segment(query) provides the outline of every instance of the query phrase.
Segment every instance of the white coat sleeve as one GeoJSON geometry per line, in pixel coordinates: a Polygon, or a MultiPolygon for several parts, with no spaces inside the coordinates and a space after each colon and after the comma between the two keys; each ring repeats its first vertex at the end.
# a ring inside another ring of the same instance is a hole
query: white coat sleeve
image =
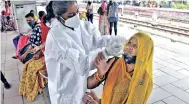
{"type": "Polygon", "coordinates": [[[123,40],[124,41],[126,40],[126,38],[122,36],[118,36],[117,34],[117,36],[105,35],[101,35],[100,30],[99,32],[98,28],[95,27],[92,23],[88,22],[86,22],[85,27],[86,28],[88,29],[89,34],[91,34],[93,38],[93,44],[94,48],[93,46],[94,49],[106,47],[113,44],[114,42],[124,44],[123,40]],[[121,42],[118,42],[119,41],[121,42]]]}
{"type": "MultiPolygon", "coordinates": [[[[102,49],[96,49],[98,50],[91,51],[87,54],[84,54],[82,53],[78,50],[74,48],[69,44],[69,40],[68,39],[62,40],[63,43],[56,43],[56,41],[49,35],[53,35],[52,34],[48,34],[46,45],[45,52],[45,59],[47,63],[52,61],[49,60],[54,60],[54,65],[59,66],[64,66],[61,68],[66,68],[72,70],[81,75],[83,75],[90,70],[95,69],[93,62],[94,59],[101,50],[102,49]],[[48,40],[50,37],[51,42],[48,42],[48,40]],[[61,46],[59,45],[61,44],[61,46]]],[[[52,64],[48,64],[50,65],[54,66],[52,64]]]]}
{"type": "Polygon", "coordinates": [[[105,47],[110,44],[111,44],[113,37],[114,36],[108,35],[101,35],[101,34],[97,27],[96,27],[91,23],[87,21],[86,23],[85,21],[85,27],[87,30],[90,36],[91,34],[93,38],[92,40],[93,42],[93,47],[94,45],[93,49],[101,48],[105,47]]]}
{"type": "Polygon", "coordinates": [[[55,51],[51,50],[47,51],[47,49],[45,53],[47,57],[45,57],[47,62],[51,62],[48,60],[55,60],[57,62],[55,65],[59,65],[57,63],[58,63],[64,66],[63,67],[63,68],[67,68],[74,71],[79,74],[82,75],[84,75],[86,72],[95,68],[93,64],[93,62],[96,55],[97,57],[98,52],[102,51],[100,49],[98,50],[92,51],[88,53],[90,54],[85,55],[81,54],[78,50],[72,48],[68,48],[64,50],[67,50],[65,51],[59,50],[58,52],[57,50],[55,51]]]}

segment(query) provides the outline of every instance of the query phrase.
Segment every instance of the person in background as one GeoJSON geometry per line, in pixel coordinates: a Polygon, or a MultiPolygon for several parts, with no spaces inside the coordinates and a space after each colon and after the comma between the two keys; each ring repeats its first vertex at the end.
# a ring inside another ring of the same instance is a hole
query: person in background
{"type": "Polygon", "coordinates": [[[44,11],[41,11],[38,13],[40,21],[40,28],[41,34],[40,32],[41,40],[41,44],[34,47],[35,50],[39,50],[39,52],[34,55],[33,58],[28,61],[24,66],[24,68],[22,74],[19,90],[19,94],[23,96],[26,96],[27,100],[31,102],[32,101],[34,100],[37,95],[43,91],[43,89],[47,83],[47,81],[43,76],[47,77],[46,70],[45,60],[44,58],[45,46],[46,38],[50,27],[46,26],[46,15],[44,11]]]}
{"type": "Polygon", "coordinates": [[[7,16],[6,31],[13,31],[14,30],[15,31],[16,30],[14,22],[10,19],[10,16],[7,16]]]}
{"type": "Polygon", "coordinates": [[[44,11],[39,11],[38,15],[40,22],[42,19],[42,17],[46,15],[44,11]]]}
{"type": "Polygon", "coordinates": [[[9,12],[9,16],[12,16],[13,15],[12,6],[11,8],[11,3],[12,2],[8,1],[8,6],[9,6],[8,8],[9,12]]]}
{"type": "Polygon", "coordinates": [[[6,11],[4,9],[1,13],[1,32],[4,32],[6,29],[6,21],[7,23],[6,15],[6,11]]]}
{"type": "Polygon", "coordinates": [[[8,1],[5,1],[5,9],[7,14],[5,15],[8,16],[9,14],[9,5],[8,1]]]}
{"type": "Polygon", "coordinates": [[[42,53],[43,55],[42,59],[43,58],[42,62],[43,60],[44,68],[46,70],[40,70],[40,74],[42,74],[46,79],[47,77],[47,72],[45,62],[44,56],[45,48],[46,39],[48,34],[48,32],[50,28],[51,27],[49,27],[46,25],[47,21],[47,17],[45,12],[43,11],[39,11],[38,15],[39,15],[40,22],[41,28],[41,32],[42,44],[38,47],[42,50],[40,51],[44,53],[42,53]]]}
{"type": "Polygon", "coordinates": [[[11,3],[10,1],[5,1],[5,7],[7,15],[8,16],[12,16],[12,12],[11,3]]]}
{"type": "Polygon", "coordinates": [[[5,77],[2,72],[1,70],[1,80],[4,85],[5,88],[8,89],[11,87],[9,83],[7,81],[5,77]]]}
{"type": "Polygon", "coordinates": [[[148,99],[152,91],[153,87],[153,80],[152,67],[153,55],[154,45],[153,41],[150,36],[144,33],[138,32],[140,33],[137,33],[133,36],[127,41],[123,50],[124,50],[122,57],[115,57],[110,60],[107,63],[105,59],[100,53],[96,59],[95,63],[97,70],[98,71],[94,74],[88,77],[88,88],[91,89],[95,88],[105,81],[101,100],[98,98],[94,92],[89,92],[85,94],[83,98],[84,104],[147,104],[148,99]]]}
{"type": "Polygon", "coordinates": [[[41,31],[40,24],[39,23],[35,21],[35,17],[33,13],[28,13],[25,17],[28,24],[32,29],[32,33],[30,35],[30,40],[29,40],[32,46],[38,46],[42,43],[41,40],[41,31]]]}
{"type": "Polygon", "coordinates": [[[31,10],[30,12],[32,13],[28,13],[25,17],[28,24],[31,28],[32,29],[29,29],[27,34],[26,35],[20,34],[16,36],[13,40],[13,44],[14,44],[17,51],[15,56],[12,56],[13,59],[18,59],[23,60],[26,56],[29,52],[30,53],[34,52],[34,50],[32,50],[32,47],[37,46],[38,46],[42,43],[41,40],[41,28],[39,23],[37,22],[33,13],[35,11],[31,10]],[[22,48],[24,48],[21,46],[24,46],[28,44],[29,44],[32,43],[32,46],[30,49],[25,52],[26,53],[21,56],[18,55],[20,54],[18,54],[21,49],[22,48]],[[20,41],[20,39],[22,36],[26,38],[27,37],[29,37],[30,41],[26,43],[24,42],[26,41],[20,41]],[[20,44],[20,45],[18,44],[19,42],[20,44]]]}
{"type": "Polygon", "coordinates": [[[91,1],[88,1],[86,9],[87,10],[87,14],[88,22],[89,20],[92,24],[93,22],[93,6],[91,1]]]}
{"type": "Polygon", "coordinates": [[[44,48],[42,45],[45,45],[46,38],[49,30],[50,29],[46,24],[47,20],[46,22],[46,15],[44,11],[39,11],[38,15],[39,15],[40,22],[41,28],[41,33],[42,43],[45,43],[41,45],[41,47],[43,50],[44,48]]]}
{"type": "Polygon", "coordinates": [[[100,8],[98,9],[101,9],[101,13],[99,13],[99,31],[100,31],[102,35],[108,35],[109,33],[109,24],[107,20],[107,5],[106,0],[103,0],[100,8]]]}
{"type": "Polygon", "coordinates": [[[109,29],[110,33],[111,36],[112,33],[112,29],[114,25],[114,31],[116,36],[117,34],[117,30],[118,16],[118,3],[114,1],[114,2],[111,0],[110,1],[107,8],[108,20],[110,24],[110,31],[109,29]]]}
{"type": "Polygon", "coordinates": [[[151,8],[152,6],[152,1],[150,0],[148,0],[147,4],[148,5],[146,6],[151,8]]]}
{"type": "Polygon", "coordinates": [[[41,33],[41,28],[39,23],[35,21],[34,16],[34,14],[32,13],[28,13],[25,17],[28,24],[32,29],[32,33],[28,36],[30,37],[28,43],[25,45],[28,45],[26,53],[25,51],[24,54],[22,54],[19,58],[20,60],[24,60],[25,57],[30,53],[34,53],[36,51],[35,46],[40,46],[42,44],[41,33]]]}

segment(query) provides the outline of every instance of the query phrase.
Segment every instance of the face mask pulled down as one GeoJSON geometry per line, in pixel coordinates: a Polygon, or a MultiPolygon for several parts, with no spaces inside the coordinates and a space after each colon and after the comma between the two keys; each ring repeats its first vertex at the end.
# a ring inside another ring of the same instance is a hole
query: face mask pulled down
{"type": "Polygon", "coordinates": [[[131,56],[125,53],[123,55],[124,59],[127,64],[135,64],[136,60],[136,56],[131,56]]]}

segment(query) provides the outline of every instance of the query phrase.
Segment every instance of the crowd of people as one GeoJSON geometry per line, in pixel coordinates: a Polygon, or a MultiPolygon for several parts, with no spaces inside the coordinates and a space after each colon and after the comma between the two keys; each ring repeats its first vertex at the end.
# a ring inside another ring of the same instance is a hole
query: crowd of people
{"type": "Polygon", "coordinates": [[[12,19],[11,21],[10,15],[7,14],[5,10],[4,9],[1,13],[1,32],[10,31],[15,31],[16,30],[15,23],[14,23],[12,19]]]}
{"type": "Polygon", "coordinates": [[[152,90],[153,85],[152,74],[152,69],[153,49],[154,45],[152,40],[149,35],[141,32],[134,34],[131,38],[127,40],[123,37],[117,34],[118,10],[117,12],[118,4],[111,1],[107,6],[106,1],[103,1],[99,9],[100,18],[99,21],[99,29],[93,25],[93,8],[92,3],[89,2],[87,6],[87,16],[89,21],[81,20],[79,13],[79,7],[77,1],[71,0],[73,1],[49,1],[46,7],[46,14],[44,11],[40,11],[37,19],[32,10],[25,17],[28,24],[32,29],[32,33],[25,35],[17,35],[13,41],[17,52],[14,58],[20,60],[25,65],[22,73],[19,90],[19,94],[26,97],[28,101],[34,101],[36,96],[43,91],[43,89],[47,84],[48,87],[51,104],[129,104],[146,104],[152,90]],[[87,93],[87,89],[93,89],[100,85],[100,84],[105,81],[102,95],[99,99],[93,91],[87,93]],[[93,75],[89,76],[89,72],[94,69],[98,69],[93,75]],[[111,36],[113,26],[114,26],[115,36],[111,36]],[[40,22],[36,21],[39,17],[40,22]]]}
{"type": "Polygon", "coordinates": [[[12,20],[13,12],[12,14],[11,2],[8,0],[9,1],[4,1],[5,3],[5,9],[2,9],[1,14],[1,32],[11,31],[15,31],[16,29],[16,27],[14,21],[12,20]]]}
{"type": "MultiPolygon", "coordinates": [[[[33,101],[38,94],[42,92],[44,87],[47,85],[47,81],[45,77],[47,77],[46,74],[46,68],[44,56],[45,46],[46,39],[48,32],[50,28],[46,25],[47,19],[46,15],[44,11],[41,11],[37,14],[39,15],[38,17],[34,15],[34,11],[32,10],[27,14],[25,15],[26,21],[31,28],[31,30],[29,34],[20,34],[13,39],[13,42],[15,46],[16,50],[16,56],[13,56],[14,59],[18,59],[19,60],[24,64],[24,68],[21,76],[20,83],[19,91],[19,95],[24,96],[25,96],[28,101],[33,101]],[[42,76],[40,74],[41,72],[44,76],[42,76]],[[39,21],[38,19],[39,16],[39,21]]],[[[1,73],[1,80],[3,83],[5,88],[8,89],[11,87],[11,86],[6,79],[2,72],[1,73]]],[[[10,18],[11,17],[7,16],[7,23],[4,22],[4,21],[1,23],[9,24],[10,27],[11,25],[12,27],[13,23],[11,23],[10,18]]],[[[1,15],[4,16],[4,15],[5,14],[1,15]]]]}
{"type": "MultiPolygon", "coordinates": [[[[99,31],[100,31],[102,35],[112,35],[112,30],[113,26],[114,28],[115,35],[117,35],[117,31],[118,15],[118,8],[119,4],[116,2],[112,0],[110,0],[108,4],[107,5],[107,1],[106,0],[102,0],[102,3],[97,12],[99,15],[99,31]]],[[[87,9],[86,16],[89,22],[90,21],[92,24],[93,22],[93,6],[91,1],[88,1],[86,9],[86,11],[87,9]]]]}
{"type": "MultiPolygon", "coordinates": [[[[41,93],[43,89],[47,83],[46,79],[40,75],[39,71],[43,71],[47,69],[46,68],[44,60],[44,51],[45,43],[49,27],[46,26],[44,22],[45,13],[44,11],[40,11],[39,14],[40,23],[36,22],[36,19],[33,13],[31,12],[26,15],[26,20],[28,24],[32,29],[32,33],[29,36],[28,42],[22,44],[26,44],[20,50],[20,52],[17,58],[23,62],[24,63],[24,67],[21,78],[19,90],[19,94],[26,97],[28,101],[33,101],[36,96],[40,93],[41,93]]],[[[22,42],[21,40],[18,41],[22,42]]]]}

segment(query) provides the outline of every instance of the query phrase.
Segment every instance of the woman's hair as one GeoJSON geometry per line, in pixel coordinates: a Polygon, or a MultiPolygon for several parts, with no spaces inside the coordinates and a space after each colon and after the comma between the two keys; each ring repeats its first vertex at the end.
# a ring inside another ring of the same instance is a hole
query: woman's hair
{"type": "Polygon", "coordinates": [[[34,13],[34,10],[30,10],[30,13],[34,13]]]}
{"type": "Polygon", "coordinates": [[[87,5],[88,3],[89,7],[91,5],[91,1],[88,1],[87,5]]]}
{"type": "Polygon", "coordinates": [[[46,14],[43,18],[43,24],[44,22],[45,26],[48,21],[46,14]]]}
{"type": "Polygon", "coordinates": [[[25,18],[31,17],[34,18],[34,14],[33,13],[29,13],[25,15],[25,18]]]}
{"type": "Polygon", "coordinates": [[[46,17],[47,21],[51,22],[50,21],[51,19],[62,15],[63,14],[67,12],[68,7],[70,7],[70,5],[74,5],[73,4],[78,2],[75,0],[71,0],[73,1],[50,1],[48,5],[46,7],[47,14],[46,17]]]}
{"type": "Polygon", "coordinates": [[[55,18],[55,16],[53,12],[52,6],[52,2],[54,1],[50,1],[48,5],[46,7],[46,11],[47,13],[46,15],[46,19],[49,23],[51,19],[54,18],[55,18]]]}
{"type": "Polygon", "coordinates": [[[43,11],[39,11],[38,16],[39,14],[39,18],[41,21],[41,19],[45,14],[45,12],[43,11]]]}
{"type": "Polygon", "coordinates": [[[10,20],[10,16],[5,17],[8,19],[6,20],[10,20]]]}
{"type": "Polygon", "coordinates": [[[112,0],[110,0],[109,3],[109,5],[112,5],[113,4],[112,0]]]}

